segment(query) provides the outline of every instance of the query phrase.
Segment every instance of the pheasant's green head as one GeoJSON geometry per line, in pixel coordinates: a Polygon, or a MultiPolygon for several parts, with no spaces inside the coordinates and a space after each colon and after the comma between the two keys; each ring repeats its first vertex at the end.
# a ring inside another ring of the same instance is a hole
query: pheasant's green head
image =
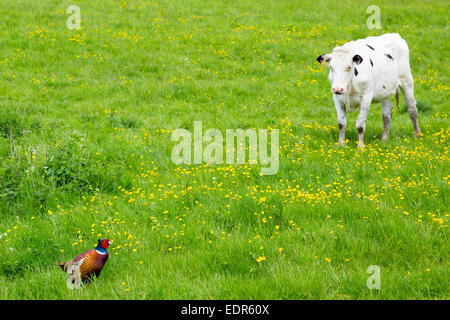
{"type": "Polygon", "coordinates": [[[98,239],[98,243],[96,249],[100,249],[105,250],[112,244],[110,240],[108,239],[98,239]]]}

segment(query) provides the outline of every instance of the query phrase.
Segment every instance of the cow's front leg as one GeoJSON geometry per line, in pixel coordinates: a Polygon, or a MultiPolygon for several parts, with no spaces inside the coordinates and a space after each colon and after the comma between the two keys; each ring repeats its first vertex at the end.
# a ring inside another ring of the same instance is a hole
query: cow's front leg
{"type": "Polygon", "coordinates": [[[392,116],[392,103],[390,99],[381,102],[382,114],[383,120],[384,130],[382,134],[381,140],[384,141],[388,140],[389,136],[391,120],[392,116]]]}
{"type": "Polygon", "coordinates": [[[371,101],[371,97],[363,97],[360,104],[360,110],[356,123],[356,127],[358,134],[358,149],[360,149],[364,148],[364,134],[366,126],[366,121],[367,117],[370,107],[371,101]]]}
{"type": "Polygon", "coordinates": [[[333,98],[335,105],[335,106],[337,113],[337,119],[339,131],[339,136],[338,145],[341,146],[345,145],[345,134],[346,126],[347,122],[346,115],[345,105],[340,101],[338,97],[334,96],[333,98]]]}

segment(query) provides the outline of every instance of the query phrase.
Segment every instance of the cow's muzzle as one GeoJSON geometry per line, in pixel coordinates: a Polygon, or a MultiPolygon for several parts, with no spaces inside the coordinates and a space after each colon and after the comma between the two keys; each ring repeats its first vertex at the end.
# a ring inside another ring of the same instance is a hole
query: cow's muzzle
{"type": "Polygon", "coordinates": [[[344,89],[339,87],[336,87],[332,89],[333,94],[335,94],[340,95],[344,93],[344,89]]]}

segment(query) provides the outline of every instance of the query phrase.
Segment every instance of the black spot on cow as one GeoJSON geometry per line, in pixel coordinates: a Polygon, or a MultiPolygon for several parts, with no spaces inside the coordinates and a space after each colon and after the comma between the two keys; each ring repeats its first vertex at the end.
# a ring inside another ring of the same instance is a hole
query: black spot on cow
{"type": "Polygon", "coordinates": [[[393,60],[393,57],[389,54],[385,54],[389,59],[393,60]]]}
{"type": "Polygon", "coordinates": [[[353,60],[352,58],[353,62],[354,62],[358,65],[362,63],[363,59],[360,55],[354,55],[353,60]]]}
{"type": "Polygon", "coordinates": [[[357,130],[359,134],[363,134],[364,132],[364,128],[362,127],[358,127],[357,130]]]}
{"type": "Polygon", "coordinates": [[[358,72],[356,68],[355,67],[354,72],[355,76],[359,75],[358,74],[358,72]]]}
{"type": "Polygon", "coordinates": [[[375,50],[373,47],[367,44],[365,45],[371,49],[371,50],[375,50]]]}
{"type": "Polygon", "coordinates": [[[382,89],[385,89],[385,85],[381,86],[384,88],[382,89]]]}
{"type": "Polygon", "coordinates": [[[373,67],[373,63],[371,59],[369,58],[372,68],[373,67]]]}

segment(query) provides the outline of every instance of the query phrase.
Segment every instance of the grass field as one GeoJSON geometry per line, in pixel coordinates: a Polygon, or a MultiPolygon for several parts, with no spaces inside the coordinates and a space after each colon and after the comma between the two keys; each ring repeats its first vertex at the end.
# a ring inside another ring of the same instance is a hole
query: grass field
{"type": "Polygon", "coordinates": [[[448,1],[376,1],[381,10],[381,30],[368,30],[366,9],[373,1],[255,1],[208,1],[204,0],[148,1],[44,1],[8,0],[0,8],[0,299],[449,299],[449,131],[448,120],[449,82],[448,1]],[[416,140],[402,97],[399,114],[394,107],[390,141],[381,143],[382,121],[380,106],[374,103],[369,114],[363,152],[356,149],[357,135],[354,124],[357,113],[349,114],[346,146],[339,149],[336,116],[327,77],[328,69],[315,61],[316,57],[347,41],[396,31],[408,42],[423,139],[416,140]],[[174,146],[170,133],[177,128],[193,129],[194,121],[202,121],[203,128],[280,129],[280,169],[276,175],[260,176],[261,165],[175,165],[169,158],[174,146]],[[65,261],[94,246],[99,238],[111,238],[110,257],[99,279],[81,290],[67,290],[65,276],[55,262],[65,261]],[[75,3],[81,10],[81,30],[68,30],[66,8],[75,3]],[[370,290],[366,285],[369,265],[381,267],[381,288],[370,290]]]}

